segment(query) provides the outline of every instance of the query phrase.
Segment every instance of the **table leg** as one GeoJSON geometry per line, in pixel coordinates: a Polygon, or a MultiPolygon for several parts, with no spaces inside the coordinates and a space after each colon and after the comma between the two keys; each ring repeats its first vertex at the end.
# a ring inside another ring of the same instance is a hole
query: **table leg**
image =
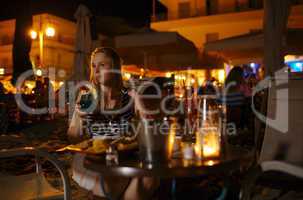
{"type": "Polygon", "coordinates": [[[171,194],[172,200],[176,200],[176,178],[173,178],[171,184],[171,194]]]}
{"type": "Polygon", "coordinates": [[[111,193],[107,193],[105,187],[104,179],[101,175],[100,177],[100,181],[101,189],[103,190],[105,198],[109,200],[113,200],[113,199],[110,194],[111,193]]]}

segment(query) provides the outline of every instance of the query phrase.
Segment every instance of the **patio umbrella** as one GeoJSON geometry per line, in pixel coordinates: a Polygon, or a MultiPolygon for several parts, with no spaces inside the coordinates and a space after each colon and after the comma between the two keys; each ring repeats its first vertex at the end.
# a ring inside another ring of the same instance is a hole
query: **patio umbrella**
{"type": "Polygon", "coordinates": [[[30,12],[29,3],[28,1],[24,1],[23,6],[20,6],[21,9],[19,9],[18,14],[16,18],[15,32],[13,46],[13,73],[12,82],[15,86],[16,81],[21,74],[28,70],[32,70],[32,66],[29,55],[31,48],[31,39],[28,35],[28,30],[31,28],[32,24],[32,16],[30,12]]]}
{"type": "Polygon", "coordinates": [[[79,6],[75,14],[75,18],[77,19],[76,40],[75,52],[74,65],[73,74],[71,78],[71,80],[77,81],[88,80],[89,72],[89,67],[90,61],[89,63],[90,58],[89,57],[91,50],[91,43],[92,45],[90,26],[90,21],[91,13],[87,7],[83,5],[79,5],[79,6]]]}

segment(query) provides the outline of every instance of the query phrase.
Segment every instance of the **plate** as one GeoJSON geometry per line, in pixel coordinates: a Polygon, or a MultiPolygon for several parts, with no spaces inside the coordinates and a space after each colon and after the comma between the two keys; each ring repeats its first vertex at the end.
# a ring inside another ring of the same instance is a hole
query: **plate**
{"type": "Polygon", "coordinates": [[[83,153],[88,154],[102,154],[106,152],[110,145],[115,146],[119,152],[121,152],[133,150],[137,148],[138,144],[136,140],[129,141],[122,138],[120,138],[116,140],[102,139],[92,139],[86,140],[80,143],[76,144],[69,145],[57,150],[57,152],[61,152],[66,151],[83,153]]]}

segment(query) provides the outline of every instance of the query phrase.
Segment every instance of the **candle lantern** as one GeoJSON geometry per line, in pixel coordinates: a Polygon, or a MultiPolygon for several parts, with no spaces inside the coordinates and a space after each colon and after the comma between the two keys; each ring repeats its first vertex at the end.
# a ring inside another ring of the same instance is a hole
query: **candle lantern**
{"type": "Polygon", "coordinates": [[[217,158],[222,154],[223,144],[223,122],[223,113],[222,106],[219,104],[215,95],[204,95],[199,97],[198,112],[198,119],[197,117],[198,126],[196,130],[196,137],[195,152],[198,158],[206,159],[217,158]]]}

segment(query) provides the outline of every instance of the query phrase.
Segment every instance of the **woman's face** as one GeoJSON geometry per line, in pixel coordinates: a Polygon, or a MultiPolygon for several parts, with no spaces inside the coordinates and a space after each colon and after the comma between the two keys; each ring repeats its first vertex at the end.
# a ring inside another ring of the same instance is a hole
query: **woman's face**
{"type": "Polygon", "coordinates": [[[95,55],[92,61],[93,69],[93,73],[94,81],[99,84],[106,85],[111,81],[112,59],[104,54],[104,53],[101,52],[96,54],[95,55]]]}

